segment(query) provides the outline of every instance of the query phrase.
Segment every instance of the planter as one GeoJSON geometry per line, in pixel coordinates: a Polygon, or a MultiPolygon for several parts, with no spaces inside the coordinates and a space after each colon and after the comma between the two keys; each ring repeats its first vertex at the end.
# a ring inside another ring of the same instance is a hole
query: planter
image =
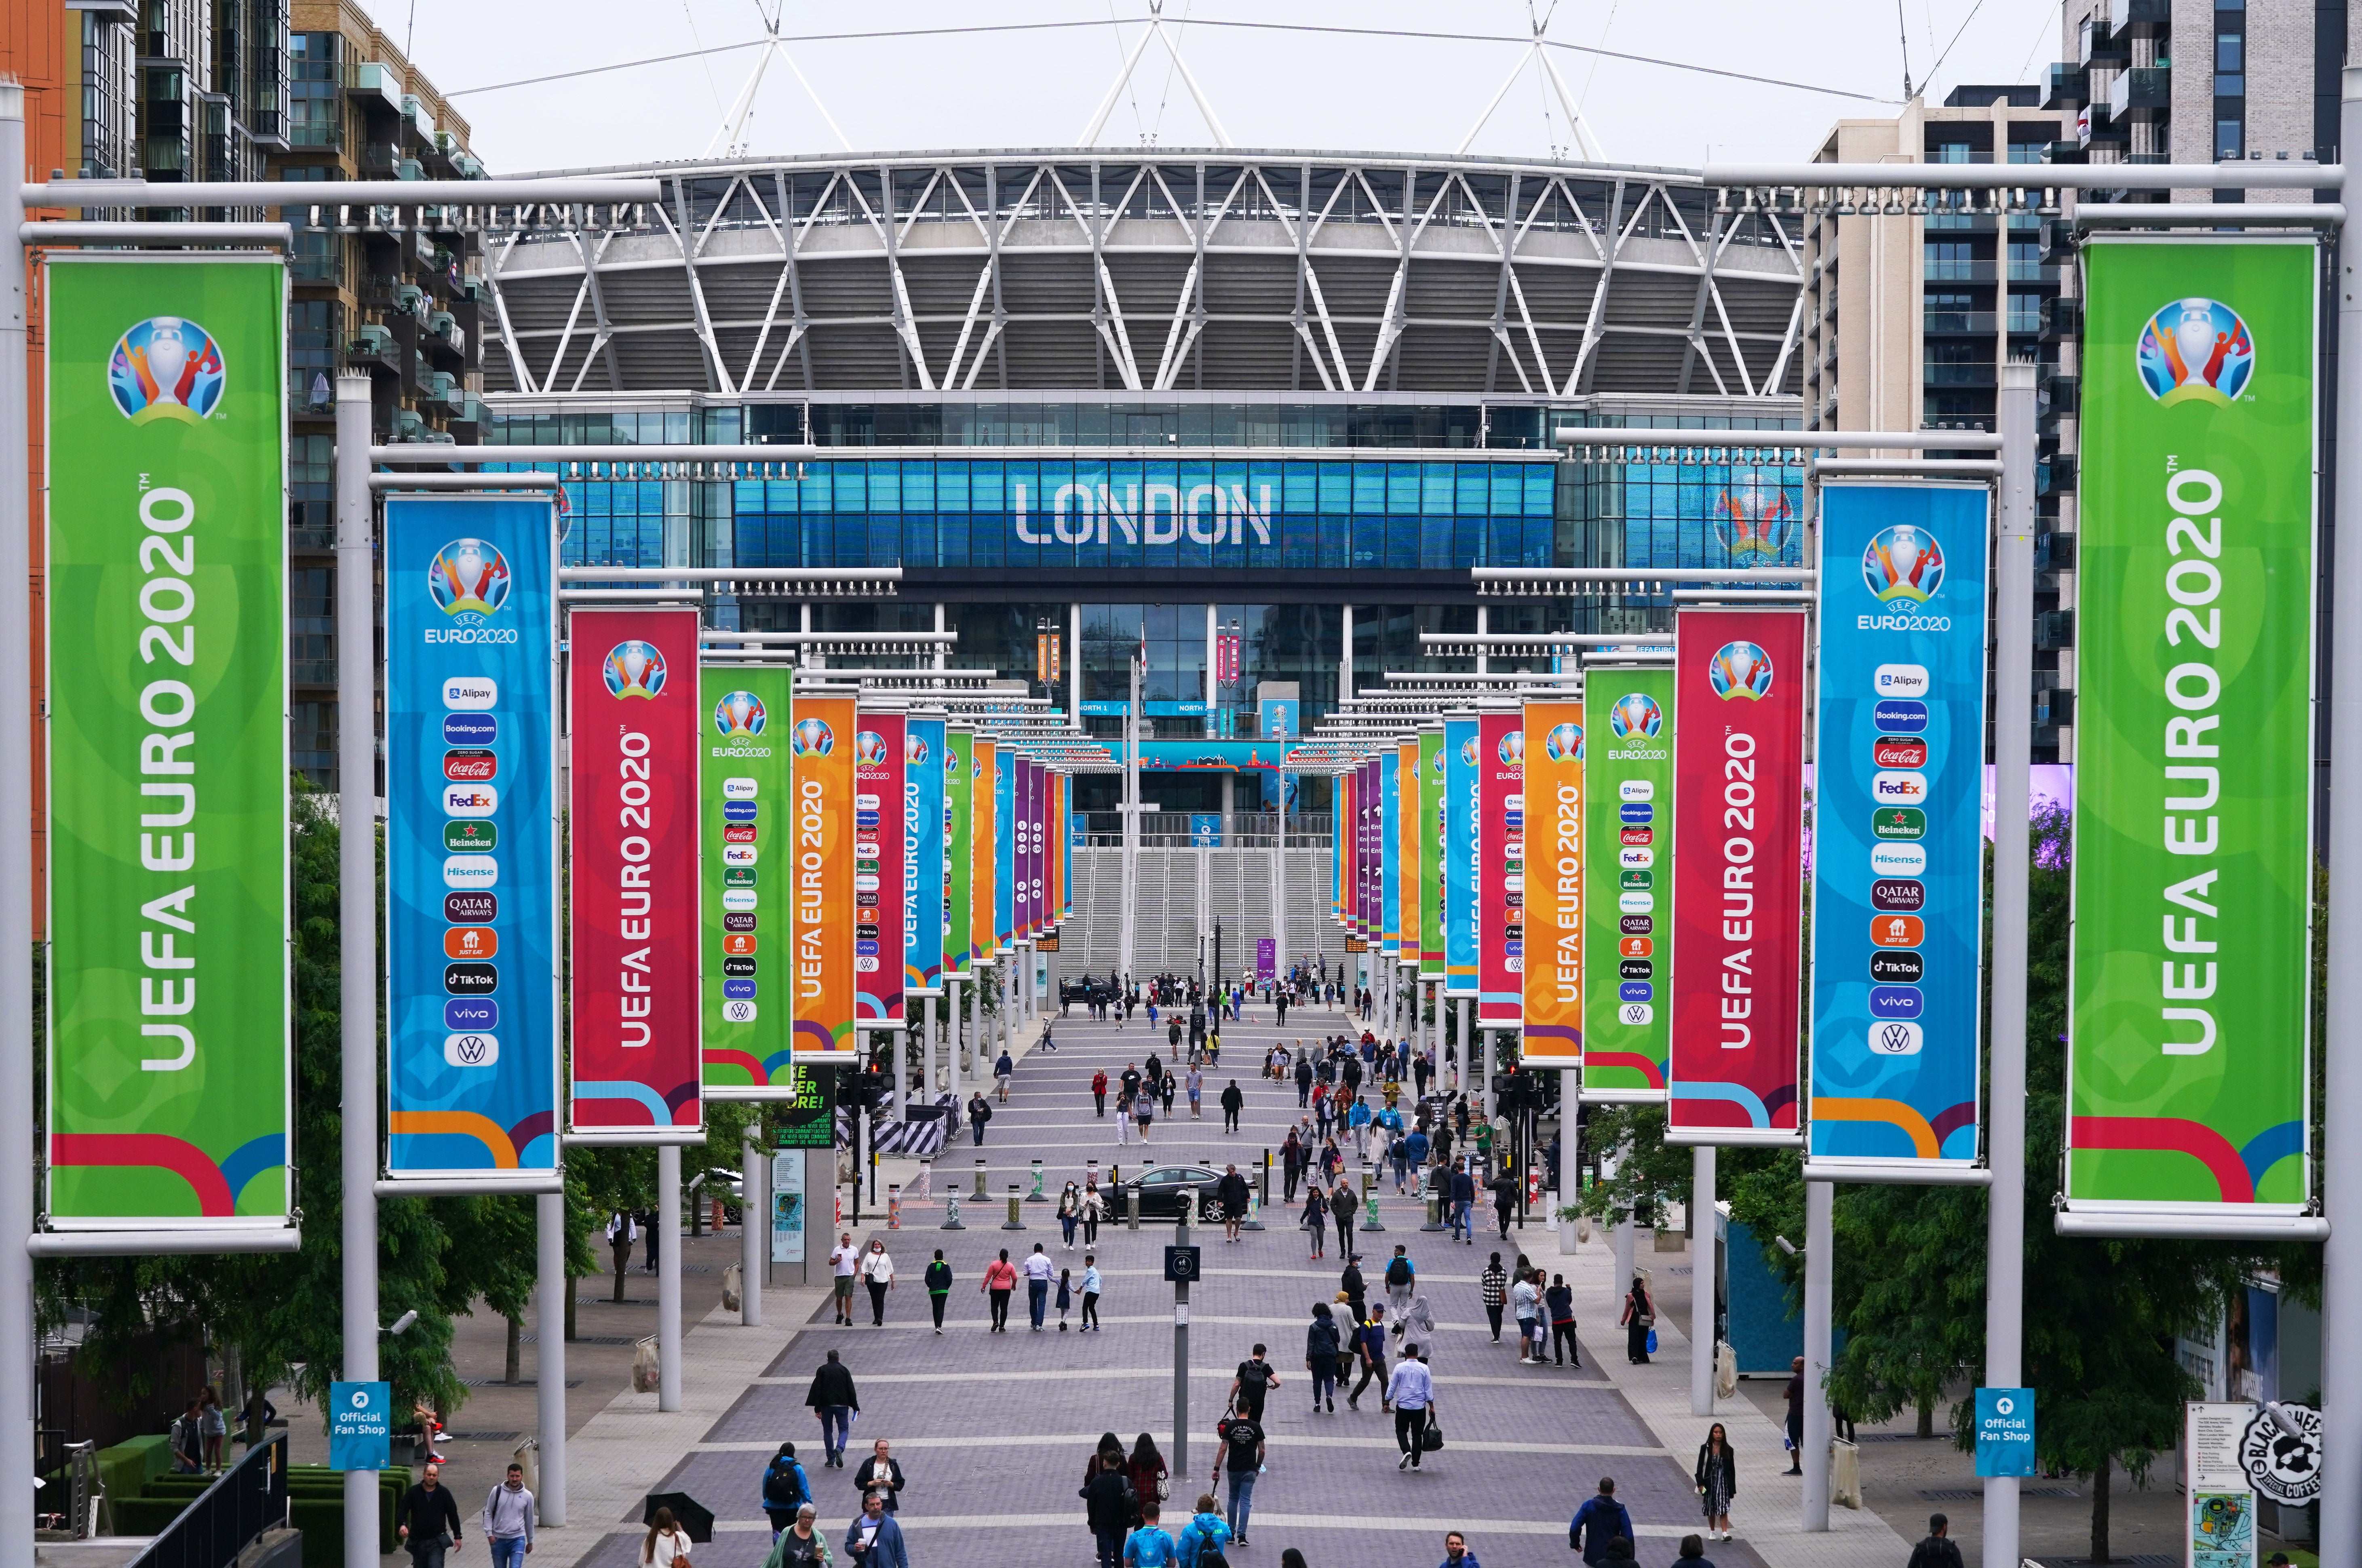
{"type": "Polygon", "coordinates": [[[1562,1220],[1558,1226],[1559,1249],[1562,1255],[1573,1255],[1576,1252],[1578,1243],[1577,1220],[1562,1220]]]}

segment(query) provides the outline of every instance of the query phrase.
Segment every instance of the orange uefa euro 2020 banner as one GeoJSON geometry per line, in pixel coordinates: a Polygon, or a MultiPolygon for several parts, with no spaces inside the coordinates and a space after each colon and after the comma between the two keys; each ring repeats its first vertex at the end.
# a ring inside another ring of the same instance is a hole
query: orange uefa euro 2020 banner
{"type": "Polygon", "coordinates": [[[1525,907],[1523,1060],[1538,1065],[1580,1066],[1582,1034],[1582,878],[1584,755],[1580,701],[1533,701],[1524,707],[1525,907]]]}
{"type": "Polygon", "coordinates": [[[979,734],[974,740],[971,799],[973,831],[970,842],[971,958],[978,962],[992,962],[997,953],[996,877],[997,868],[996,796],[998,742],[979,734]]]}
{"type": "Polygon", "coordinates": [[[794,790],[792,816],[792,931],[794,959],[794,1050],[800,1055],[807,1052],[850,1053],[855,1050],[855,984],[854,952],[853,842],[855,746],[855,702],[852,697],[812,696],[800,690],[795,695],[790,745],[794,790]]]}

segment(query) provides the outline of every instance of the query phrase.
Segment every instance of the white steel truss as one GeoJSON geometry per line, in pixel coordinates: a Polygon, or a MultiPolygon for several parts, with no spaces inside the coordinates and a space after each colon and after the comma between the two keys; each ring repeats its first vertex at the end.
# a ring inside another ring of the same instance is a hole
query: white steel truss
{"type": "Polygon", "coordinates": [[[491,255],[488,391],[534,392],[1085,390],[1545,395],[1715,393],[1738,398],[1793,397],[1800,257],[1789,221],[1767,210],[1720,213],[1694,173],[1602,164],[1443,157],[1355,159],[1216,149],[1085,149],[968,156],[731,160],[663,168],[664,203],[607,212],[604,223],[509,237],[491,255]]]}

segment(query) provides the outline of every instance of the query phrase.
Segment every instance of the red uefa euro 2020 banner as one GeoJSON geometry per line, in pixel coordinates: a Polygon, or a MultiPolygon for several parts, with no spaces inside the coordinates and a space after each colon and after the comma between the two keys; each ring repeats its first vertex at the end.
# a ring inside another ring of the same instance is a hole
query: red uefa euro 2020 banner
{"type": "Polygon", "coordinates": [[[576,610],[570,623],[572,984],[571,1128],[577,1133],[613,1143],[668,1142],[701,1132],[701,1068],[699,617],[695,609],[576,610]]]}
{"type": "Polygon", "coordinates": [[[1672,867],[1673,969],[1668,1141],[1708,1144],[1786,1143],[1799,1136],[1801,873],[1805,620],[1803,611],[1686,609],[1676,613],[1676,722],[1673,792],[1674,842],[1683,847],[1672,867]]]}
{"type": "Polygon", "coordinates": [[[905,841],[904,756],[906,720],[902,713],[863,710],[857,712],[855,776],[855,970],[856,1017],[863,1026],[899,1028],[905,1022],[902,953],[905,841]]]}

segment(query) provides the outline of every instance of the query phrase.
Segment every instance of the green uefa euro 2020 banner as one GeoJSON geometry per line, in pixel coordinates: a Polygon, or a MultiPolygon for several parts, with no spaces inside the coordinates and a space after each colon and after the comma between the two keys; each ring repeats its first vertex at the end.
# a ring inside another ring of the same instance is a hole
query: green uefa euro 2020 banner
{"type": "Polygon", "coordinates": [[[2260,1234],[2302,1210],[2311,1197],[2307,1092],[2315,535],[2318,254],[2312,239],[2095,240],[2087,250],[2080,558],[2068,1202],[2070,1214],[2253,1220],[2260,1234]]]}
{"type": "Polygon", "coordinates": [[[218,1231],[286,1226],[292,1208],[284,475],[285,273],[276,259],[134,258],[53,259],[48,275],[49,1018],[49,1216],[57,1228],[218,1231]]]}

